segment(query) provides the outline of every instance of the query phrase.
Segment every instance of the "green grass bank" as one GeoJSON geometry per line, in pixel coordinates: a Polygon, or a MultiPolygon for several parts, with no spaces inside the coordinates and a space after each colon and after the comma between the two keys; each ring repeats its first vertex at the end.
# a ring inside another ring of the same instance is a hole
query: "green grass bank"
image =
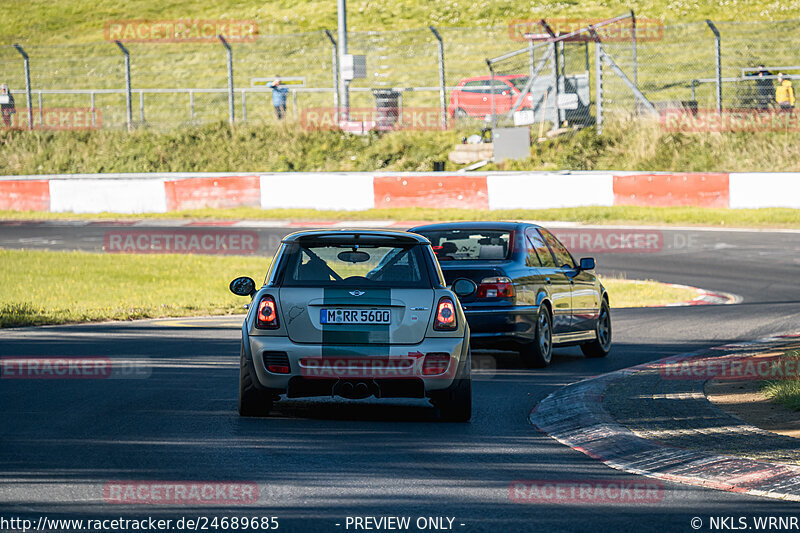
{"type": "MultiPolygon", "coordinates": [[[[160,132],[144,130],[131,133],[107,130],[78,132],[18,131],[0,130],[0,175],[67,173],[149,172],[375,171],[432,171],[434,161],[445,161],[456,143],[477,129],[464,127],[447,131],[406,131],[360,136],[320,130],[304,130],[299,124],[289,122],[275,125],[230,127],[225,123],[160,132]]],[[[679,133],[667,132],[656,123],[638,122],[610,122],[601,137],[591,128],[532,145],[528,159],[487,165],[480,170],[618,170],[699,172],[724,171],[797,171],[800,167],[800,132],[679,133]]],[[[462,167],[447,161],[445,170],[455,170],[462,167]]]]}
{"type": "MultiPolygon", "coordinates": [[[[248,275],[260,283],[265,275],[270,260],[262,257],[234,257],[187,255],[129,255],[64,252],[0,250],[0,286],[5,287],[0,296],[0,327],[8,327],[165,317],[242,314],[246,299],[234,295],[228,291],[229,282],[237,276],[248,275]]],[[[631,282],[627,280],[612,278],[604,281],[610,293],[613,307],[637,307],[689,300],[695,296],[695,291],[667,286],[656,282],[631,282]]]]}
{"type": "MultiPolygon", "coordinates": [[[[778,381],[771,381],[765,382],[762,391],[765,395],[773,401],[796,411],[800,411],[800,380],[796,379],[797,375],[794,372],[794,379],[786,379],[778,381]]],[[[795,348],[788,351],[780,358],[786,362],[786,369],[788,374],[790,368],[797,369],[800,364],[800,349],[795,348]]]]}

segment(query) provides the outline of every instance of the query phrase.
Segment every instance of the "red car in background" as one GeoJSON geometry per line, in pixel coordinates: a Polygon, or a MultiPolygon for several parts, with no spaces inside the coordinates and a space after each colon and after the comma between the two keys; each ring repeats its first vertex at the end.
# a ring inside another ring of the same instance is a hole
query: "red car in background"
{"type": "MultiPolygon", "coordinates": [[[[492,100],[491,75],[463,78],[451,93],[448,109],[450,116],[458,118],[463,117],[483,117],[492,113],[492,100]]],[[[495,102],[495,112],[499,114],[506,113],[512,109],[529,79],[528,75],[513,75],[495,76],[494,98],[495,102]]],[[[532,108],[533,97],[529,92],[518,109],[528,109],[532,108]]]]}

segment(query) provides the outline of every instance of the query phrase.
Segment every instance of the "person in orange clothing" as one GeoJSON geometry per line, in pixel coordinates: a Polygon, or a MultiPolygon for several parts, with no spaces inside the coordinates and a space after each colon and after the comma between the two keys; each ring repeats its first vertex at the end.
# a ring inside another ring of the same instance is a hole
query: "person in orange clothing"
{"type": "Polygon", "coordinates": [[[791,80],[784,78],[783,74],[779,72],[778,81],[778,86],[776,89],[775,100],[779,108],[783,112],[790,112],[793,110],[795,103],[795,96],[791,80]]]}

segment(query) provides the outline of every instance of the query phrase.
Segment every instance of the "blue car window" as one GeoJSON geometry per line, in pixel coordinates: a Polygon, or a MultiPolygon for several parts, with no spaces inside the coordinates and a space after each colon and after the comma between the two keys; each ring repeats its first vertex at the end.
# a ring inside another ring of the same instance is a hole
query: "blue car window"
{"type": "Polygon", "coordinates": [[[573,258],[569,252],[560,241],[548,231],[540,228],[540,232],[550,248],[555,258],[557,267],[569,266],[567,267],[575,267],[575,263],[573,258]]]}
{"type": "Polygon", "coordinates": [[[424,230],[418,232],[430,240],[439,261],[488,260],[508,260],[512,252],[509,245],[511,238],[508,230],[460,229],[451,230],[424,230]]]}
{"type": "Polygon", "coordinates": [[[553,268],[556,266],[554,258],[541,236],[536,231],[532,231],[528,234],[531,244],[536,252],[542,267],[553,268]]]}
{"type": "Polygon", "coordinates": [[[526,266],[533,267],[538,267],[543,265],[539,257],[535,247],[531,241],[529,234],[526,238],[527,249],[526,252],[526,266]]]}

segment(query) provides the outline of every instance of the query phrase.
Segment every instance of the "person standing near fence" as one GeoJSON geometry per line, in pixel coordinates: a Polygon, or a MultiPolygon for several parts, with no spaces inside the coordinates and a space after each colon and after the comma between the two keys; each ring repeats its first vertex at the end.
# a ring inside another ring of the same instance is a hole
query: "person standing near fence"
{"type": "Polygon", "coordinates": [[[273,104],[277,118],[281,120],[286,116],[286,101],[288,92],[287,88],[281,86],[280,78],[277,78],[270,86],[272,90],[272,98],[273,104]]]}
{"type": "Polygon", "coordinates": [[[757,107],[760,109],[769,109],[773,98],[774,90],[774,84],[772,78],[767,77],[773,75],[772,72],[768,71],[763,64],[759,64],[757,73],[754,75],[757,77],[756,84],[756,89],[757,107]]]}
{"type": "Polygon", "coordinates": [[[0,85],[0,112],[2,115],[3,125],[7,128],[11,127],[12,115],[16,113],[14,98],[9,89],[7,84],[4,83],[0,85]]]}
{"type": "Polygon", "coordinates": [[[778,79],[778,86],[775,95],[775,100],[782,112],[790,112],[792,111],[796,101],[792,84],[791,79],[785,79],[783,74],[779,72],[778,79]]]}

